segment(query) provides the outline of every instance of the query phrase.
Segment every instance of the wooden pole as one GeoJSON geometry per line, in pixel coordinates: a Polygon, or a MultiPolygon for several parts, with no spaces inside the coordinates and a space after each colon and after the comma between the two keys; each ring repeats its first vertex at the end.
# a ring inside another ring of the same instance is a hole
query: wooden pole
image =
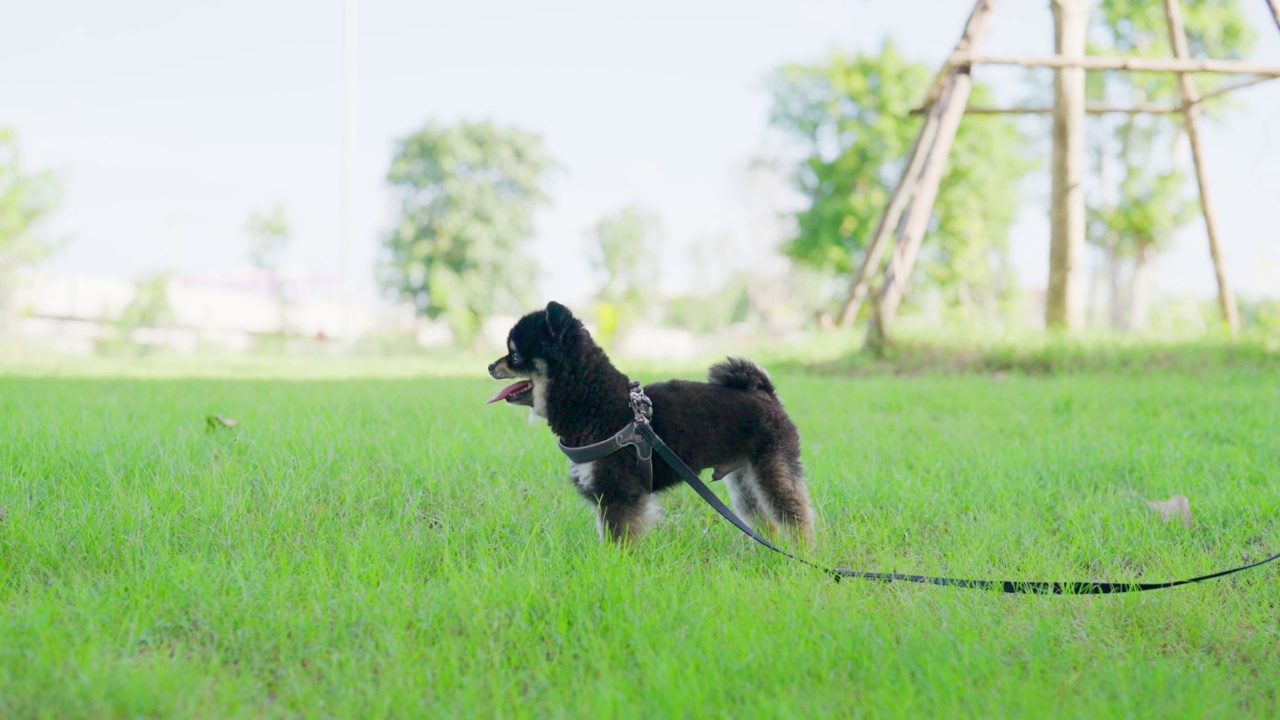
{"type": "MultiPolygon", "coordinates": [[[[1132,106],[1117,106],[1095,102],[1087,102],[1085,106],[1085,114],[1179,114],[1183,112],[1182,105],[1167,105],[1152,103],[1142,103],[1132,106]]],[[[968,106],[965,114],[987,115],[992,114],[1050,114],[1054,109],[1050,106],[1020,107],[1001,108],[968,106]]],[[[1257,76],[1248,80],[1228,85],[1198,96],[1195,104],[1201,104],[1210,99],[1238,90],[1276,79],[1270,76],[1257,76]]],[[[912,115],[925,114],[930,106],[925,106],[911,110],[912,115]]]]}
{"type": "Polygon", "coordinates": [[[1090,71],[1123,70],[1138,72],[1193,72],[1264,75],[1271,77],[1280,77],[1280,66],[1268,65],[1239,61],[1211,59],[1184,59],[1108,56],[1096,56],[1070,57],[1062,55],[1035,57],[981,56],[970,53],[953,55],[951,62],[959,66],[988,65],[1007,65],[1025,67],[1078,68],[1090,71]]]}
{"type": "Polygon", "coordinates": [[[1199,96],[1196,103],[1202,103],[1209,99],[1264,82],[1275,79],[1274,77],[1268,76],[1258,76],[1248,80],[1225,86],[1199,96]]]}
{"type": "MultiPolygon", "coordinates": [[[[1085,318],[1084,291],[1085,207],[1083,190],[1085,81],[1083,69],[1076,65],[1062,65],[1055,74],[1055,109],[1053,123],[1053,153],[1050,221],[1050,262],[1045,321],[1047,328],[1071,332],[1082,328],[1085,318]]],[[[1076,61],[1084,59],[1089,7],[1086,0],[1051,0],[1055,29],[1055,51],[1061,57],[1076,61]]]]}
{"type": "MultiPolygon", "coordinates": [[[[1192,152],[1210,250],[1218,286],[1219,303],[1225,320],[1232,335],[1239,333],[1239,318],[1234,296],[1229,283],[1218,237],[1218,230],[1200,140],[1198,124],[1200,112],[1193,79],[1187,73],[1179,73],[1178,78],[1183,104],[1185,126],[1192,152]]],[[[1164,5],[1170,40],[1175,56],[1181,59],[1189,58],[1189,49],[1177,0],[1164,0],[1164,5]]]]}
{"type": "Polygon", "coordinates": [[[945,91],[950,89],[951,82],[957,69],[963,67],[969,67],[965,63],[956,61],[958,57],[972,54],[973,50],[966,41],[970,36],[976,20],[984,11],[989,16],[994,8],[994,1],[984,8],[980,0],[975,5],[967,21],[960,40],[935,75],[926,94],[922,107],[927,108],[937,104],[945,91]]]}
{"type": "Polygon", "coordinates": [[[351,259],[354,191],[357,158],[356,154],[358,85],[358,0],[342,0],[342,66],[343,70],[342,91],[341,181],[339,203],[339,255],[341,323],[338,329],[343,347],[349,349],[355,344],[355,338],[352,307],[353,302],[352,281],[353,263],[351,259]]]}
{"type": "MultiPolygon", "coordinates": [[[[1184,111],[1181,106],[1162,105],[1151,103],[1143,103],[1133,106],[1114,106],[1101,103],[1086,103],[1084,111],[1087,114],[1178,114],[1184,111]]],[[[1051,114],[1055,111],[1051,106],[1001,108],[978,106],[970,106],[965,109],[965,114],[976,115],[986,115],[1009,114],[1014,115],[1037,114],[1051,114]]]]}
{"type": "MultiPolygon", "coordinates": [[[[917,191],[926,157],[934,146],[945,107],[955,95],[949,90],[958,72],[947,60],[939,74],[947,79],[943,84],[948,98],[947,103],[934,102],[931,106],[908,160],[907,166],[890,200],[864,255],[863,260],[852,277],[849,294],[838,315],[837,324],[844,327],[854,320],[867,293],[870,279],[877,269],[889,239],[897,227],[907,204],[917,191]]],[[[964,30],[953,53],[976,49],[988,26],[995,0],[977,0],[966,23],[964,30]]]]}
{"type": "Polygon", "coordinates": [[[1270,9],[1277,27],[1277,29],[1280,29],[1280,3],[1275,0],[1266,0],[1267,3],[1270,9]]]}

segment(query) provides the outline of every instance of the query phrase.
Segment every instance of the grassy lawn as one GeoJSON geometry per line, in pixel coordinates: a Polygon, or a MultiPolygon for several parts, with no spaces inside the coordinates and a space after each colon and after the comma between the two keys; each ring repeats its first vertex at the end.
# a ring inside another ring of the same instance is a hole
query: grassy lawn
{"type": "MultiPolygon", "coordinates": [[[[1280,712],[1280,569],[1272,566],[1197,586],[1114,597],[1010,597],[975,591],[831,579],[751,544],[683,487],[665,495],[666,519],[629,553],[599,546],[589,510],[576,496],[549,431],[514,408],[482,405],[497,385],[480,377],[416,371],[410,364],[389,372],[298,373],[257,367],[233,377],[182,378],[181,373],[93,372],[55,377],[33,366],[0,380],[0,717],[745,717],[867,716],[1276,717],[1280,712]],[[205,417],[216,412],[237,419],[237,427],[208,430],[205,417]]],[[[788,370],[774,374],[780,393],[800,428],[819,521],[816,560],[862,569],[1018,579],[1168,580],[1218,570],[1280,549],[1280,368],[1221,365],[1210,368],[905,376],[788,370]],[[1194,526],[1162,523],[1142,502],[1176,494],[1191,498],[1194,526]]]]}

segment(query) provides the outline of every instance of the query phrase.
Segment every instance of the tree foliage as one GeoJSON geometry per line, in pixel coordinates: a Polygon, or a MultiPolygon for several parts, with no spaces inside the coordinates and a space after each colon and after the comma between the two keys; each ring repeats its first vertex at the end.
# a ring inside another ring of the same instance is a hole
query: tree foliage
{"type": "Polygon", "coordinates": [[[385,289],[412,302],[417,311],[430,317],[445,316],[461,339],[470,338],[483,318],[496,311],[517,311],[528,304],[538,270],[523,249],[533,234],[533,210],[548,199],[542,187],[554,166],[539,135],[516,128],[466,122],[451,126],[431,122],[399,143],[386,179],[399,196],[400,216],[396,227],[385,239],[379,277],[385,289]]]}
{"type": "Polygon", "coordinates": [[[170,298],[169,290],[173,275],[170,271],[145,275],[136,282],[134,296],[124,309],[116,324],[127,332],[142,328],[163,328],[172,325],[176,321],[170,298]]]}
{"type": "MultiPolygon", "coordinates": [[[[795,188],[805,197],[805,207],[795,214],[795,235],[783,248],[790,257],[808,266],[848,273],[858,264],[894,188],[922,121],[909,113],[922,101],[933,73],[923,64],[906,60],[891,42],[885,42],[877,54],[832,54],[825,62],[785,65],[770,77],[773,99],[770,123],[794,142],[799,152],[792,175],[795,188]]],[[[992,261],[1006,252],[1007,236],[1019,201],[1019,181],[1034,165],[1026,156],[1026,139],[1013,122],[1000,117],[968,118],[961,124],[939,193],[919,266],[923,280],[946,291],[959,291],[961,297],[998,292],[1006,263],[992,261]]],[[[976,83],[971,100],[977,105],[991,100],[988,88],[976,83]]]]}
{"type": "Polygon", "coordinates": [[[256,212],[251,215],[246,226],[251,241],[249,251],[250,261],[255,268],[266,274],[269,290],[276,307],[278,318],[279,335],[283,337],[288,333],[288,299],[284,282],[281,276],[281,264],[289,243],[289,228],[285,209],[282,204],[277,203],[269,212],[256,212]]]}
{"type": "Polygon", "coordinates": [[[56,248],[56,243],[40,233],[41,224],[53,213],[61,198],[61,186],[52,171],[28,172],[23,168],[15,134],[10,128],[0,128],[0,330],[3,330],[11,310],[10,305],[17,270],[26,265],[38,262],[48,256],[56,248]]]}
{"type": "Polygon", "coordinates": [[[633,205],[601,218],[587,233],[591,243],[588,257],[593,267],[604,279],[598,294],[597,313],[602,339],[608,342],[618,329],[637,319],[644,310],[646,291],[653,291],[657,274],[658,251],[663,235],[661,220],[657,215],[641,207],[633,205]]]}
{"type": "MultiPolygon", "coordinates": [[[[1170,160],[1182,138],[1182,117],[1174,115],[1129,115],[1120,120],[1101,119],[1092,127],[1100,189],[1089,202],[1088,240],[1104,251],[1110,288],[1111,325],[1124,328],[1140,328],[1145,325],[1150,262],[1169,245],[1175,232],[1193,219],[1199,207],[1185,167],[1170,160]],[[1120,294],[1124,265],[1131,265],[1127,297],[1120,294]],[[1119,171],[1113,175],[1109,171],[1114,156],[1119,171]]],[[[1101,0],[1091,33],[1089,53],[1165,57],[1173,55],[1163,4],[1136,0],[1101,0]]],[[[1254,32],[1236,0],[1184,0],[1180,6],[1192,56],[1240,59],[1252,50],[1254,32]]],[[[1149,102],[1178,105],[1182,100],[1175,73],[1090,73],[1086,89],[1092,100],[1108,100],[1122,104],[1149,102]]],[[[1227,106],[1226,98],[1217,98],[1201,105],[1210,118],[1221,118],[1227,106]]],[[[1222,78],[1198,76],[1195,81],[1201,93],[1223,82],[1222,78]]]]}
{"type": "Polygon", "coordinates": [[[289,242],[289,230],[287,217],[283,205],[277,204],[268,212],[256,212],[250,215],[246,228],[251,240],[249,255],[250,261],[255,268],[270,272],[278,270],[289,242]]]}

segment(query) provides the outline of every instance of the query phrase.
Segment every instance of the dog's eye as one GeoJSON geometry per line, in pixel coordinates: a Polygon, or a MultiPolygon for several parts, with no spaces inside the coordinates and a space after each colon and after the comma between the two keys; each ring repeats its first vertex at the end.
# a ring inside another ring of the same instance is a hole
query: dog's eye
{"type": "Polygon", "coordinates": [[[517,364],[521,363],[521,357],[518,352],[512,351],[510,357],[512,363],[517,364]]]}

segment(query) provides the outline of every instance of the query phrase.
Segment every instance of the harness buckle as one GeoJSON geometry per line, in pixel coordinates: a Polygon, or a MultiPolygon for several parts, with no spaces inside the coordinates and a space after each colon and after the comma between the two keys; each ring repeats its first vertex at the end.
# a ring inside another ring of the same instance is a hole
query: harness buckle
{"type": "Polygon", "coordinates": [[[634,419],[637,424],[647,424],[652,416],[653,408],[651,400],[644,392],[639,381],[631,381],[629,385],[629,403],[633,413],[634,419]]]}
{"type": "Polygon", "coordinates": [[[614,440],[619,448],[633,445],[640,460],[648,460],[652,455],[652,444],[646,434],[641,429],[641,425],[646,421],[638,420],[621,429],[615,436],[614,440]]]}

